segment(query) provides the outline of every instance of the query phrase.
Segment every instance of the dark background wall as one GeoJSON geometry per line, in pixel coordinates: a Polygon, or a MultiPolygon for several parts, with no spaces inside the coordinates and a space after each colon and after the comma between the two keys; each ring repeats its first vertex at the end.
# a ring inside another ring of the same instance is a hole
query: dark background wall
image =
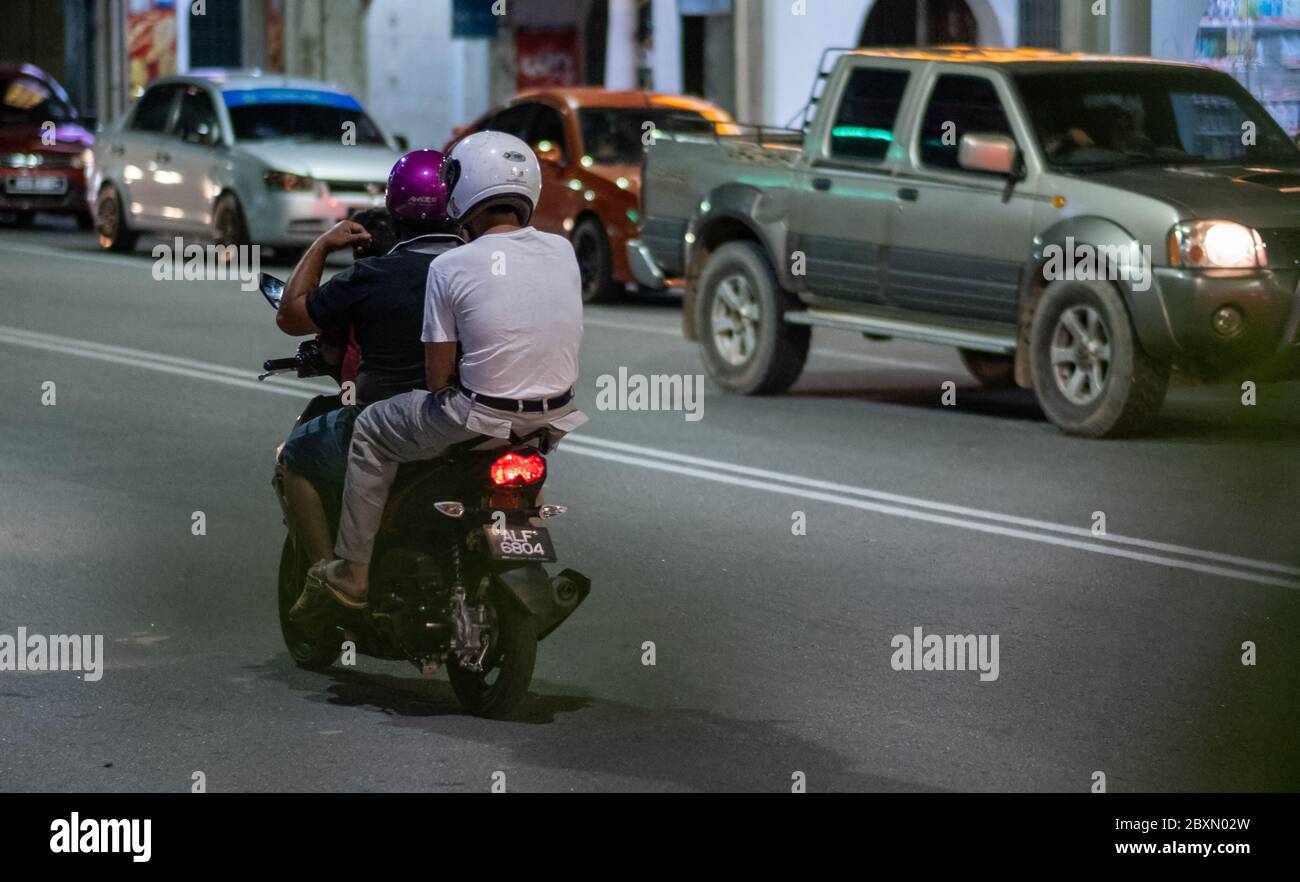
{"type": "Polygon", "coordinates": [[[191,68],[226,67],[239,67],[243,65],[243,37],[242,4],[237,2],[207,3],[205,16],[190,16],[190,53],[189,64],[191,68]]]}
{"type": "Polygon", "coordinates": [[[0,15],[4,23],[0,27],[0,60],[7,62],[27,62],[35,64],[62,81],[65,71],[64,20],[65,16],[64,3],[59,0],[4,0],[0,15]]]}
{"type": "Polygon", "coordinates": [[[93,38],[96,27],[96,3],[92,0],[4,0],[0,12],[0,63],[33,63],[56,78],[67,90],[74,105],[83,110],[92,109],[94,102],[94,80],[95,72],[93,38]]]}

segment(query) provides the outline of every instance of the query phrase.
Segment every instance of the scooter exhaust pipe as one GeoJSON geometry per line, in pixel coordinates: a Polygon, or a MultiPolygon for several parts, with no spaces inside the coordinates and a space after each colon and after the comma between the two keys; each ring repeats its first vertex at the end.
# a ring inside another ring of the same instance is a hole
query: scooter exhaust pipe
{"type": "Polygon", "coordinates": [[[566,569],[551,579],[554,598],[558,605],[570,610],[582,602],[590,591],[591,582],[589,578],[571,569],[566,569]]]}

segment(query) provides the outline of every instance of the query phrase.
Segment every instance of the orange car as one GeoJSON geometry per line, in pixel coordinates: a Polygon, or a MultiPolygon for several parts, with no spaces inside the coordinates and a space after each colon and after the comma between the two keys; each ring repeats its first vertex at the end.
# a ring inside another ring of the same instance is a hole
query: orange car
{"type": "Polygon", "coordinates": [[[627,241],[637,237],[641,166],[646,138],[654,131],[714,131],[716,126],[732,123],[725,111],[700,99],[641,91],[615,91],[596,88],[548,88],[521,92],[504,106],[493,109],[469,125],[457,129],[448,149],[463,136],[482,130],[504,131],[522,138],[536,151],[542,167],[542,195],[533,223],[539,228],[571,238],[582,272],[584,302],[614,299],[634,278],[627,258],[627,241]]]}

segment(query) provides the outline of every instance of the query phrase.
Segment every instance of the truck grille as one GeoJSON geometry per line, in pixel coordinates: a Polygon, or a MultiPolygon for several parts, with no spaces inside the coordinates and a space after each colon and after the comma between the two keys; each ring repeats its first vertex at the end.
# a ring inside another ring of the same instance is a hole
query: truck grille
{"type": "Polygon", "coordinates": [[[1276,268],[1300,267],[1300,227],[1287,227],[1285,228],[1259,229],[1259,233],[1267,249],[1269,266],[1276,268]]]}

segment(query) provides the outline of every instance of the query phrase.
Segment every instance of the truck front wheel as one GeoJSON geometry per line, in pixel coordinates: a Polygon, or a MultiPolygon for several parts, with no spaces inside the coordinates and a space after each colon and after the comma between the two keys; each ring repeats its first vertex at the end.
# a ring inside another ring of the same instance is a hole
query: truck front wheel
{"type": "Polygon", "coordinates": [[[797,301],[781,288],[762,249],[753,242],[731,242],[711,253],[700,276],[697,321],[702,356],[709,375],[726,391],[742,394],[780,394],[797,381],[808,355],[811,327],[785,322],[786,311],[797,307],[797,301]]]}
{"type": "Polygon", "coordinates": [[[1140,345],[1119,292],[1108,283],[1058,280],[1046,287],[1035,313],[1031,327],[1032,365],[1035,390],[1046,416],[1066,433],[1088,437],[1109,437],[1133,434],[1145,426],[1160,409],[1167,390],[1171,366],[1148,355],[1140,345]]]}

